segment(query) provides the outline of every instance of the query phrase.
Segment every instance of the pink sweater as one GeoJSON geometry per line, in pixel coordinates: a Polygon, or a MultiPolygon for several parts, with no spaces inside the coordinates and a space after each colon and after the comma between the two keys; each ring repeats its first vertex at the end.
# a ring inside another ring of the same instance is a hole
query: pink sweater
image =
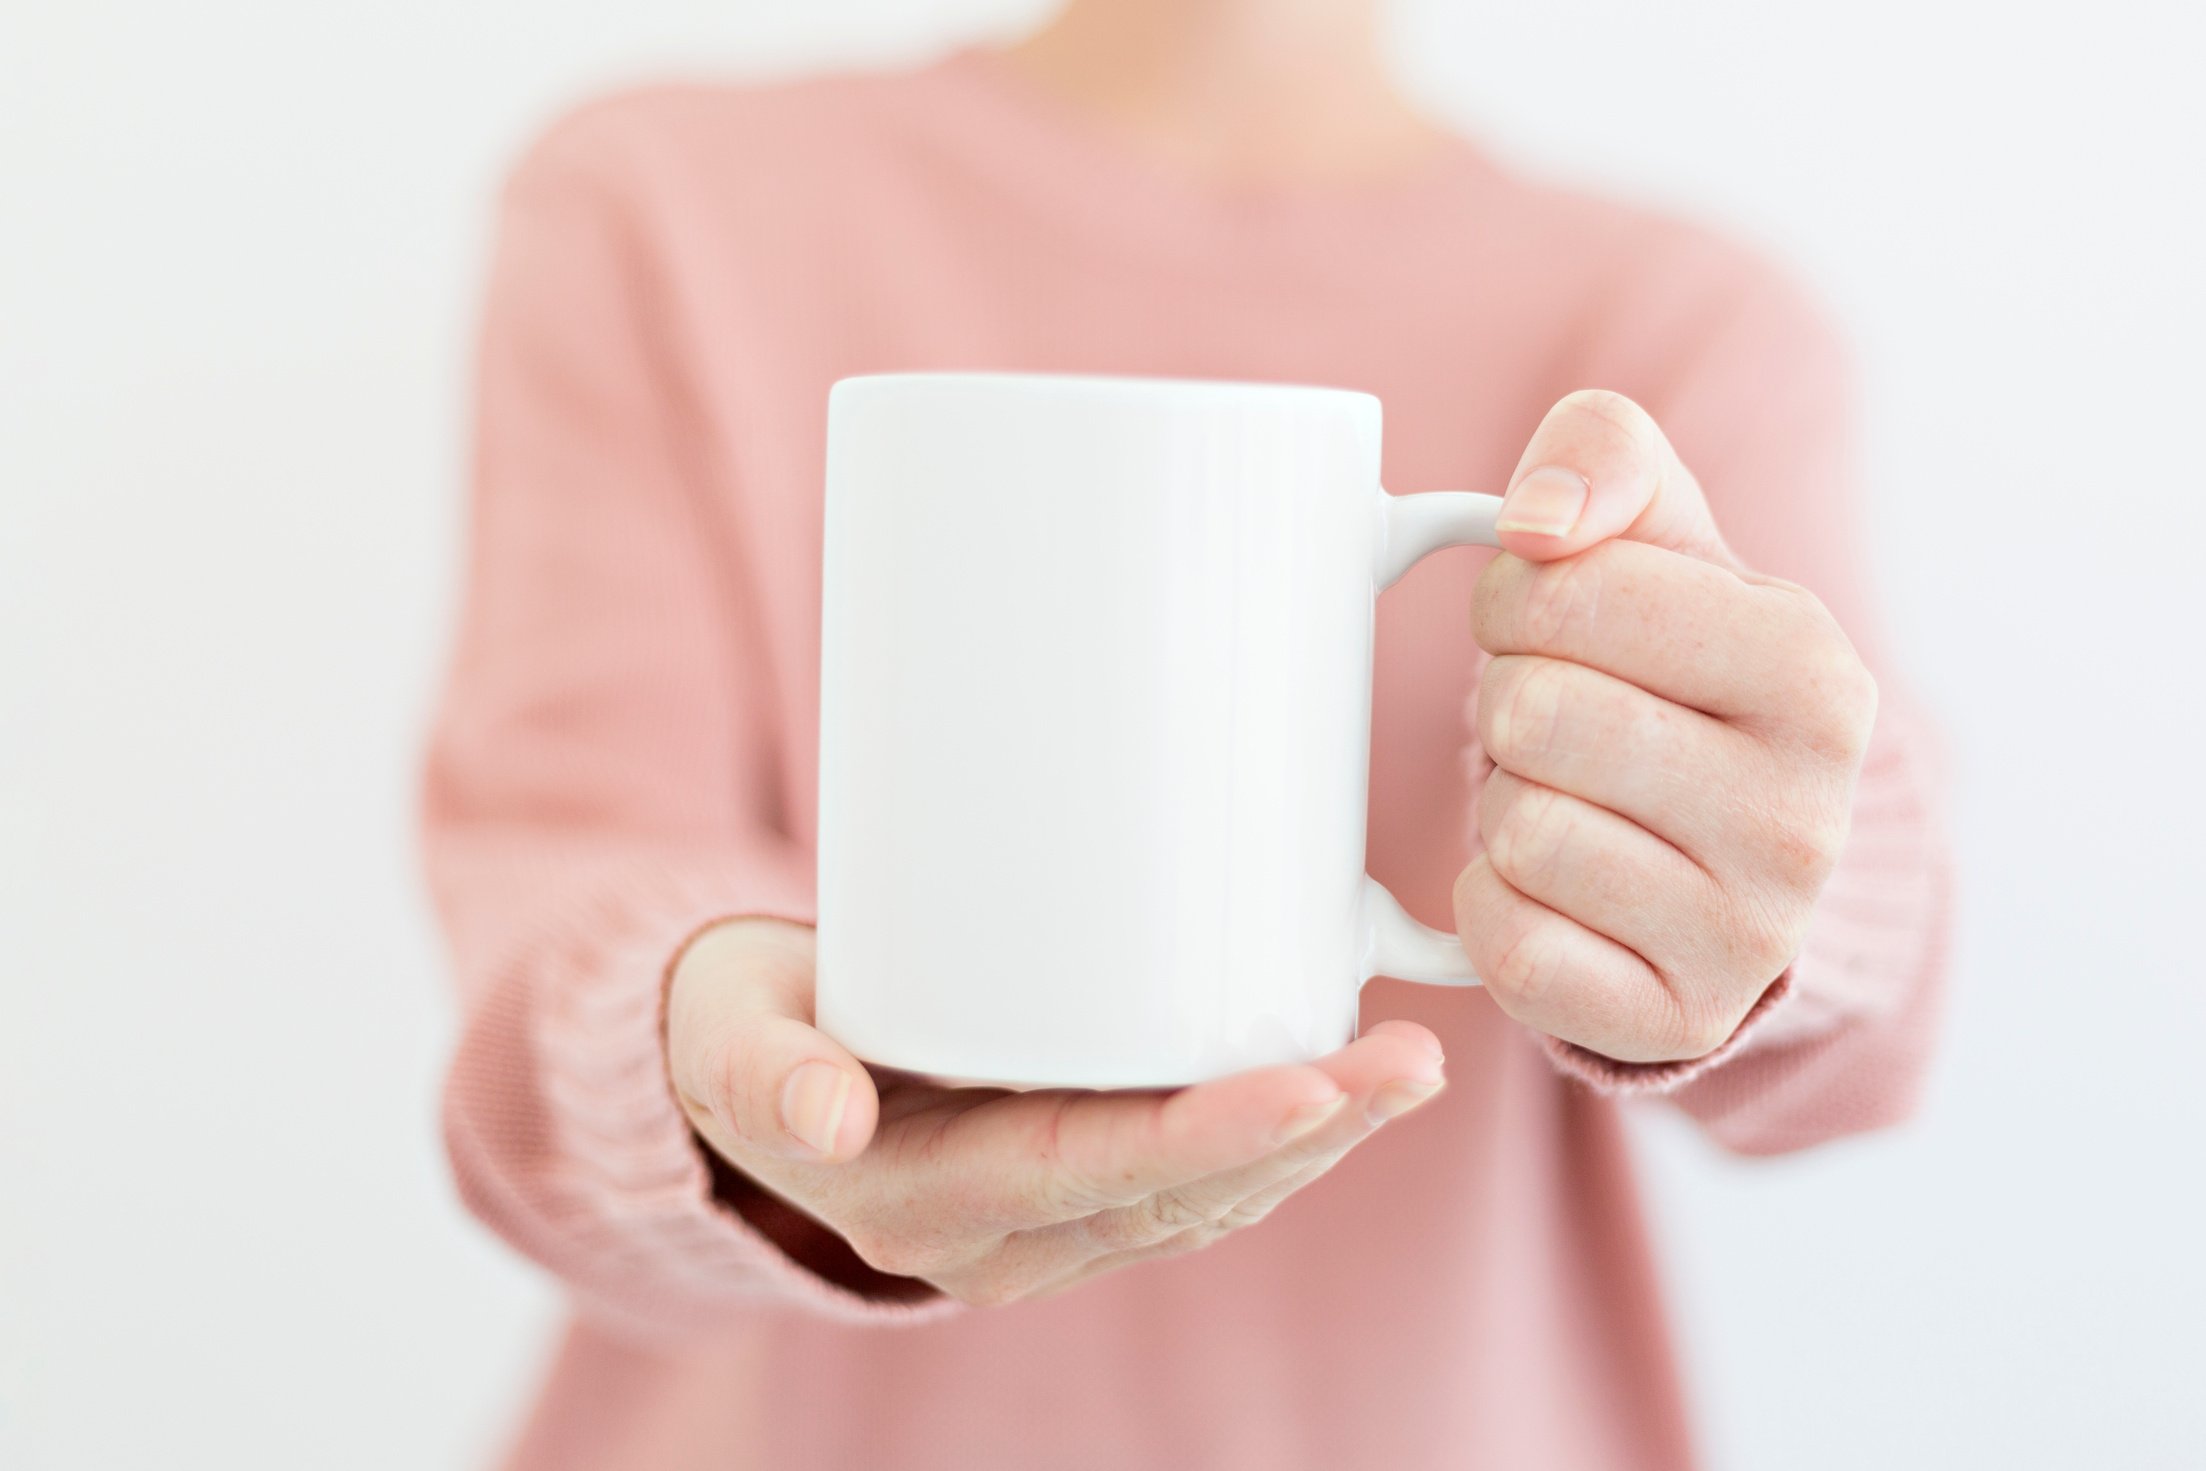
{"type": "MultiPolygon", "coordinates": [[[[718,916],[811,913],[822,464],[826,388],[844,374],[920,368],[1015,368],[1291,380],[1364,388],[1385,401],[1390,489],[1499,488],[1544,408],[1573,387],[1615,387],[1646,403],[1699,473],[1730,542],[1750,564],[1817,589],[1878,666],[1847,453],[1845,367],[1829,333],[1795,291],[1749,254],[1680,223],[1514,178],[1464,144],[1398,181],[1333,191],[1232,193],[1158,171],[976,54],[916,73],[747,89],[667,87],[594,104],[553,128],[507,188],[483,342],[473,548],[466,613],[428,771],[428,862],[454,951],[465,1020],[445,1100],[449,1152],[468,1207],[568,1287],[576,1316],[509,1464],[561,1468],[1651,1468],[1690,1464],[1689,1432],[1617,1097],[1658,1093],[1736,1151],[1788,1151],[1905,1116],[1931,1044],[1946,908],[1921,737],[1889,687],[1845,858],[1783,996],[1710,1065],[1635,1070],[1545,1048],[1477,993],[1372,984],[1365,1017],[1414,1016],[1445,1041],[1453,1086],[1257,1227],[1201,1254],[1116,1274],[1060,1298],[990,1311],[876,1301],[811,1275],[722,1205],[666,1080],[659,1021],[664,974],[682,940],[718,916]]],[[[1446,925],[1482,770],[1466,715],[1482,660],[1467,631],[1476,554],[1431,558],[1381,601],[1370,865],[1425,920],[1446,925]]]]}

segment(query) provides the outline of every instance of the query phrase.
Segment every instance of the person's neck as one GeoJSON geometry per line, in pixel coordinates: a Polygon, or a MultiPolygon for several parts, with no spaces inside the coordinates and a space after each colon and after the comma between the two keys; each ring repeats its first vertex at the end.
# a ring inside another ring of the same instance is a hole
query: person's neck
{"type": "Polygon", "coordinates": [[[1412,166],[1440,142],[1443,132],[1400,97],[1381,59],[1376,0],[1072,0],[1048,26],[1002,52],[1004,62],[1029,82],[1096,116],[1166,163],[1221,181],[1262,185],[1336,181],[1389,175],[1412,166]]]}

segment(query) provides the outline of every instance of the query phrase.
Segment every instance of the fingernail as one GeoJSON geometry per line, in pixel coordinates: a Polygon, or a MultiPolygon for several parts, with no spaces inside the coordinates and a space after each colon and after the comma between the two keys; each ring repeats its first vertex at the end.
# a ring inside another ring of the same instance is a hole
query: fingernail
{"type": "Polygon", "coordinates": [[[1275,1133],[1275,1143],[1283,1145],[1307,1136],[1337,1115],[1348,1100],[1346,1094],[1339,1094],[1329,1100],[1303,1105],[1290,1112],[1284,1119],[1275,1133]]]}
{"type": "Polygon", "coordinates": [[[1583,476],[1566,468],[1545,465],[1529,471],[1507,493],[1496,523],[1497,529],[1553,536],[1567,535],[1576,525],[1589,498],[1589,485],[1583,476]]]}
{"type": "Polygon", "coordinates": [[[781,1101],[782,1124],[789,1133],[824,1158],[832,1154],[849,1098],[851,1079],[845,1070],[828,1062],[813,1060],[800,1065],[786,1081],[781,1101]]]}
{"type": "Polygon", "coordinates": [[[1383,1087],[1374,1094],[1367,1111],[1372,1123],[1383,1123],[1407,1113],[1441,1091],[1443,1083],[1400,1080],[1383,1087]]]}

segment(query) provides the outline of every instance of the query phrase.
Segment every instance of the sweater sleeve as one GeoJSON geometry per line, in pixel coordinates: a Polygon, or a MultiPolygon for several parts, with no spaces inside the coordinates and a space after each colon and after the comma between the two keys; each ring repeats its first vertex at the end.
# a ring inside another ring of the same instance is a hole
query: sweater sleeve
{"type": "Polygon", "coordinates": [[[1724,284],[1621,318],[1613,383],[1648,406],[1699,479],[1730,545],[1750,567],[1809,587],[1831,609],[1880,683],[1880,709],[1853,802],[1850,834],[1798,954],[1730,1040],[1710,1056],[1675,1065],[1625,1065],[1550,1038],[1547,1050],[1564,1070],[1603,1092],[1664,1094],[1724,1146],[1743,1153],[1776,1153],[1897,1122],[1913,1111],[1935,1042],[1950,923],[1950,873],[1939,817],[1939,754],[1932,730],[1894,674],[1872,607],[1871,576],[1860,530],[1866,518],[1854,464],[1852,372],[1840,339],[1799,291],[1772,270],[1728,251],[1711,250],[1703,278],[1724,284]]]}
{"type": "Polygon", "coordinates": [[[803,1270],[714,1197],[707,1162],[672,1094],[663,1053],[663,992],[668,969],[686,940],[713,921],[746,914],[812,920],[812,865],[781,825],[768,723],[774,708],[726,509],[708,499],[707,443],[689,419],[637,212],[623,207],[601,130],[568,124],[521,164],[503,197],[480,350],[471,544],[461,629],[427,758],[424,813],[427,872],[451,949],[464,1018],[442,1105],[447,1149],[464,1203],[497,1233],[564,1281],[584,1311],[640,1331],[696,1330],[772,1302],[853,1320],[885,1322],[928,1312],[858,1297],[803,1270]]]}

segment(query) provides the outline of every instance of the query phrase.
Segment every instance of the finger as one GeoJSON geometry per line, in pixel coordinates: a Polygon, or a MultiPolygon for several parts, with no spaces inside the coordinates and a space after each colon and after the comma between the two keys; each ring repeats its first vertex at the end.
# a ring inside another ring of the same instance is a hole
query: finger
{"type": "Polygon", "coordinates": [[[870,1075],[850,1053],[812,1026],[813,948],[810,930],[774,921],[738,921],[716,927],[693,942],[677,964],[668,1002],[668,1063],[679,1100],[692,1123],[716,1149],[747,1168],[760,1159],[822,1163],[845,1162],[862,1152],[874,1132],[879,1102],[870,1075]]]}
{"type": "Polygon", "coordinates": [[[946,1118],[905,1119],[883,1134],[880,1146],[938,1179],[960,1181],[961,1218],[977,1233],[1002,1233],[1048,1225],[1139,1201],[1162,1190],[1261,1159],[1339,1108],[1344,1092],[1329,1074],[1305,1063],[1261,1069],[1171,1092],[1037,1092],[1005,1096],[946,1118]]]}
{"type": "Polygon", "coordinates": [[[1166,1190],[1134,1203],[1007,1236],[988,1257],[972,1266],[991,1294],[1015,1299],[1057,1290],[1093,1275],[1087,1265],[1100,1259],[1117,1265],[1197,1247],[1261,1218],[1303,1182],[1313,1179],[1388,1120],[1411,1110],[1439,1091],[1444,1079],[1440,1046],[1429,1030],[1410,1022],[1389,1020],[1316,1065],[1337,1079],[1342,1091],[1330,1114],[1314,1117],[1302,1135],[1247,1166],[1222,1171],[1166,1190]]]}
{"type": "Polygon", "coordinates": [[[1257,1160],[1165,1188],[1141,1200],[1026,1235],[1020,1249],[1047,1253],[1070,1242],[1082,1256],[1145,1246],[1201,1224],[1235,1224],[1234,1215],[1249,1199],[1302,1172],[1315,1161],[1335,1157],[1374,1132],[1380,1125],[1413,1109],[1439,1092],[1444,1083],[1443,1060],[1436,1040],[1426,1028],[1404,1021],[1387,1021],[1316,1064],[1338,1082],[1342,1097],[1334,1113],[1313,1117],[1306,1131],[1257,1160]]]}
{"type": "Polygon", "coordinates": [[[1616,539],[1562,560],[1539,562],[1505,554],[1492,559],[1477,581],[1472,604],[1473,637],[1490,655],[1536,654],[1593,667],[1681,705],[1729,720],[1778,722],[1791,712],[1819,712],[1818,687],[1853,687],[1834,666],[1851,651],[1819,603],[1792,585],[1745,578],[1729,569],[1660,548],[1616,539]]]}
{"type": "Polygon", "coordinates": [[[1083,1259],[1067,1271],[1019,1293],[1023,1300],[1058,1295],[1095,1278],[1148,1261],[1164,1259],[1202,1249],[1239,1227],[1259,1222],[1287,1198],[1318,1179],[1350,1151],[1344,1148],[1305,1165],[1295,1174],[1234,1209],[1226,1221],[1177,1232],[1154,1243],[1083,1259]]]}
{"type": "Polygon", "coordinates": [[[1454,895],[1456,920],[1488,993],[1504,1012],[1529,1027],[1622,1062],[1660,1062],[1703,1056],[1727,1038],[1737,1018],[1726,1019],[1713,1007],[1691,1008],[1664,985],[1660,976],[1630,949],[1515,891],[1482,853],[1458,877],[1454,895]]]}
{"type": "Polygon", "coordinates": [[[1724,971],[1727,961],[1721,895],[1710,876],[1668,842],[1609,810],[1497,768],[1482,785],[1478,817],[1485,855],[1496,874],[1518,893],[1633,951],[1675,988],[1724,971]]]}
{"type": "Polygon", "coordinates": [[[1295,1065],[1258,1070],[1175,1092],[1025,1093],[907,1088],[891,1091],[892,1104],[861,1169],[837,1173],[788,1165],[787,1194],[831,1205],[836,1219],[895,1221],[890,1239],[852,1242],[874,1266],[903,1275],[923,1275],[970,1300],[1009,1300],[1035,1279],[1061,1271],[1074,1252],[1034,1253],[1027,1281],[989,1267],[1007,1237],[1133,1202],[1164,1188],[1261,1158],[1340,1109],[1346,1095],[1319,1066],[1295,1065]]]}
{"type": "Polygon", "coordinates": [[[1233,1230],[1260,1223],[1289,1198],[1316,1181],[1351,1153],[1363,1140],[1359,1138],[1348,1145],[1307,1162],[1300,1169],[1242,1200],[1223,1217],[1223,1224],[1233,1230]]]}
{"type": "Polygon", "coordinates": [[[1523,558],[1545,561],[1569,555],[1609,538],[1623,536],[1727,566],[1737,565],[1720,537],[1698,485],[1647,411],[1623,395],[1599,389],[1570,393],[1551,408],[1534,433],[1516,469],[1495,526],[1505,549],[1523,558]]]}
{"type": "Polygon", "coordinates": [[[1359,1038],[1315,1064],[1334,1078],[1344,1094],[1345,1106],[1308,1133],[1248,1166],[1223,1171],[1170,1189],[1108,1215],[1129,1234],[1123,1241],[1113,1236],[1114,1221],[1098,1215],[1081,1224],[1106,1245],[1127,1245],[1160,1227],[1226,1219],[1247,1200],[1305,1169],[1313,1161],[1334,1157],[1439,1093],[1445,1083],[1444,1056],[1437,1040],[1428,1029],[1407,1020],[1381,1021],[1359,1038]]]}
{"type": "Polygon", "coordinates": [[[1479,676],[1477,732],[1481,747],[1498,768],[1620,814],[1666,840],[1705,867],[1730,850],[1729,839],[1751,820],[1730,795],[1753,790],[1752,775],[1768,757],[1751,738],[1711,718],[1583,665],[1536,656],[1512,655],[1492,659],[1479,676]]]}

